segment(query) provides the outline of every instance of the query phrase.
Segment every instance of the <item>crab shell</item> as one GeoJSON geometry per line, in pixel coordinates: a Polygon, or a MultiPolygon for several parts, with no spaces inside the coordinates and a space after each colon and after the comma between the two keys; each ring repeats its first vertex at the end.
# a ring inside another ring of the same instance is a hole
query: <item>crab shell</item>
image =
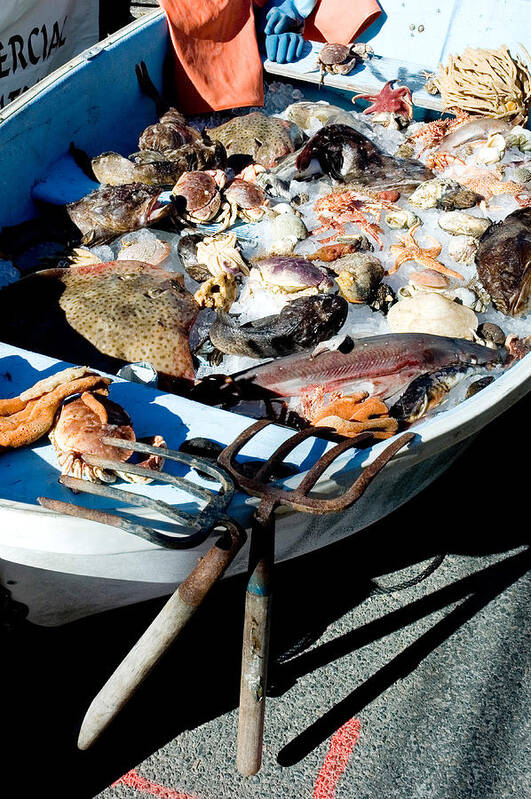
{"type": "MultiPolygon", "coordinates": [[[[84,455],[90,455],[122,462],[128,461],[134,450],[117,448],[102,442],[105,437],[134,442],[136,438],[129,415],[121,406],[98,393],[84,392],[81,396],[65,403],[57,415],[54,428],[50,432],[49,436],[56,451],[63,475],[69,475],[94,482],[114,482],[118,472],[87,464],[84,460],[84,455]]],[[[141,465],[160,470],[164,460],[159,456],[149,456],[141,465]]],[[[121,477],[131,482],[150,482],[151,478],[132,475],[120,472],[121,477]]],[[[155,436],[152,443],[156,446],[164,447],[165,443],[161,436],[155,436]]]]}
{"type": "Polygon", "coordinates": [[[240,178],[235,178],[225,191],[225,197],[232,207],[236,207],[239,216],[250,221],[259,221],[263,216],[269,203],[263,190],[255,184],[240,178]]]}
{"type": "Polygon", "coordinates": [[[321,50],[318,57],[320,63],[326,68],[332,68],[339,66],[346,65],[348,58],[355,62],[359,59],[354,52],[353,54],[350,47],[342,44],[334,43],[325,44],[321,50]]]}
{"type": "Polygon", "coordinates": [[[186,203],[186,207],[183,216],[190,221],[206,222],[212,219],[219,212],[221,205],[221,197],[218,185],[213,176],[203,171],[184,172],[175,185],[172,193],[174,197],[183,197],[186,203]]]}
{"type": "Polygon", "coordinates": [[[393,333],[421,333],[474,340],[474,334],[478,324],[478,319],[475,313],[469,308],[448,299],[439,293],[421,291],[408,298],[402,299],[390,308],[387,318],[390,327],[393,333]]]}
{"type": "Polygon", "coordinates": [[[308,294],[315,294],[321,292],[328,292],[334,289],[334,282],[324,271],[305,258],[294,256],[269,256],[257,262],[251,271],[250,286],[258,285],[275,293],[283,293],[304,292],[308,294]]]}

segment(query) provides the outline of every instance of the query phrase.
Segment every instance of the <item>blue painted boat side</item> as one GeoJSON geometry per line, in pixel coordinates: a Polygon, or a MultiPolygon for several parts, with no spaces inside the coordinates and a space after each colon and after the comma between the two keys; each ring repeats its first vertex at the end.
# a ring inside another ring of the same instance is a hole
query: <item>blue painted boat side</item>
{"type": "Polygon", "coordinates": [[[67,151],[71,140],[92,156],[108,150],[128,153],[137,149],[138,133],[157,119],[153,102],[140,92],[135,73],[135,64],[144,59],[155,84],[161,87],[163,65],[169,42],[166,22],[163,16],[157,16],[141,26],[132,26],[121,35],[116,35],[92,50],[96,53],[92,58],[86,55],[73,61],[74,66],[58,70],[56,79],[40,91],[38,84],[33,99],[21,105],[17,112],[5,114],[0,126],[0,150],[1,154],[0,189],[3,199],[0,211],[0,226],[14,224],[37,215],[37,210],[31,198],[31,188],[37,182],[45,178],[52,163],[67,151]]]}

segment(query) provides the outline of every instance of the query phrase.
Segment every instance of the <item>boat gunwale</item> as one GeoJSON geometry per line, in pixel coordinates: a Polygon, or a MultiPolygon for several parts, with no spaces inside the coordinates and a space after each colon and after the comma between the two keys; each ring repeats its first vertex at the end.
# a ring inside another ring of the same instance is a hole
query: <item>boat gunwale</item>
{"type": "MultiPolygon", "coordinates": [[[[418,435],[410,447],[398,453],[395,458],[401,460],[415,451],[415,462],[420,462],[434,454],[466,439],[486,425],[490,421],[527,393],[531,387],[531,352],[496,379],[491,385],[451,409],[445,410],[421,422],[413,429],[418,435]],[[470,425],[476,419],[478,424],[470,425]]],[[[74,70],[86,67],[104,51],[110,49],[146,26],[159,22],[164,16],[162,9],[155,9],[130,23],[115,33],[86,49],[44,78],[13,101],[0,112],[0,126],[17,115],[42,95],[68,77],[74,70]]],[[[387,445],[389,441],[381,441],[364,451],[368,457],[364,459],[363,466],[368,465],[387,445]]],[[[335,462],[334,474],[339,472],[352,457],[352,453],[347,452],[335,462]]],[[[323,482],[322,491],[333,486],[332,476],[323,482]]],[[[34,506],[28,506],[39,512],[50,512],[34,506]]],[[[13,506],[21,506],[27,503],[12,501],[13,506]]],[[[195,403],[201,408],[208,407],[200,403],[195,403]]]]}

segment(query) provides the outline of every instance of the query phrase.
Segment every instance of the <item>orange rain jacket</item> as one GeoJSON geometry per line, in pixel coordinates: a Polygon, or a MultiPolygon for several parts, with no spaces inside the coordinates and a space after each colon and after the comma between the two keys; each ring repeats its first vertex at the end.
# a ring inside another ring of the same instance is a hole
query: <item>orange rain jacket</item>
{"type": "MultiPolygon", "coordinates": [[[[166,15],[176,57],[175,72],[175,86],[179,111],[189,114],[246,106],[264,105],[262,66],[256,37],[253,4],[262,7],[268,0],[158,0],[166,15]]],[[[347,43],[368,27],[382,12],[376,0],[322,0],[305,22],[304,37],[311,40],[347,43]]]]}

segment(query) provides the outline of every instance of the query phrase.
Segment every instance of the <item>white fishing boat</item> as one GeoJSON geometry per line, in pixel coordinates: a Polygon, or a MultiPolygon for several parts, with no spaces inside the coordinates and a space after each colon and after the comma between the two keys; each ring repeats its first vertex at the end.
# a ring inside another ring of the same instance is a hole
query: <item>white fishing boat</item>
{"type": "MultiPolygon", "coordinates": [[[[0,534],[1,580],[15,599],[29,606],[29,619],[37,624],[56,625],[111,608],[170,593],[182,581],[209,546],[209,540],[196,548],[169,550],[112,527],[81,519],[67,518],[38,506],[38,495],[71,501],[72,495],[58,483],[59,470],[53,448],[47,438],[30,448],[5,452],[0,456],[0,534]]],[[[141,94],[135,75],[135,63],[142,57],[155,83],[161,85],[163,64],[169,42],[164,16],[159,11],[142,18],[72,60],[1,111],[0,123],[1,182],[4,200],[0,214],[0,226],[14,224],[36,215],[31,189],[39,181],[49,180],[50,170],[67,151],[71,140],[92,155],[109,150],[125,153],[135,150],[138,132],[156,119],[153,103],[141,94]]],[[[531,384],[531,355],[525,357],[482,391],[453,408],[440,413],[415,427],[416,439],[391,462],[352,509],[329,518],[289,512],[278,513],[276,555],[280,561],[320,548],[366,527],[393,511],[437,478],[448,467],[474,435],[528,392],[531,384]]],[[[170,448],[177,448],[184,439],[202,435],[226,445],[250,423],[250,419],[128,381],[116,381],[111,396],[125,407],[134,421],[137,437],[161,433],[170,448]]],[[[49,357],[0,343],[0,396],[7,397],[68,365],[49,357]]],[[[335,483],[350,479],[357,470],[374,460],[387,441],[355,454],[345,453],[320,489],[323,494],[335,483]]],[[[271,427],[254,443],[251,457],[266,458],[290,432],[281,427],[271,427]]],[[[147,487],[134,485],[128,490],[150,493],[153,497],[187,505],[191,500],[172,487],[155,484],[147,487]]],[[[291,460],[305,470],[323,450],[323,444],[314,439],[298,449],[291,460]]],[[[230,512],[248,526],[255,502],[238,493],[230,512]]],[[[334,89],[322,89],[319,98],[341,103],[341,91],[353,88],[341,83],[334,89]]],[[[400,76],[405,83],[417,76],[421,65],[404,63],[400,76]]],[[[247,553],[242,549],[227,574],[246,570],[247,553]]],[[[83,496],[83,505],[109,509],[109,500],[83,496]]],[[[138,508],[122,508],[140,518],[146,514],[138,508]]],[[[442,52],[440,48],[427,66],[433,66],[442,52]]],[[[298,76],[283,71],[283,79],[295,80],[298,76]]],[[[69,192],[67,179],[61,183],[61,192],[69,192]]],[[[378,81],[397,76],[383,73],[378,81]]]]}

